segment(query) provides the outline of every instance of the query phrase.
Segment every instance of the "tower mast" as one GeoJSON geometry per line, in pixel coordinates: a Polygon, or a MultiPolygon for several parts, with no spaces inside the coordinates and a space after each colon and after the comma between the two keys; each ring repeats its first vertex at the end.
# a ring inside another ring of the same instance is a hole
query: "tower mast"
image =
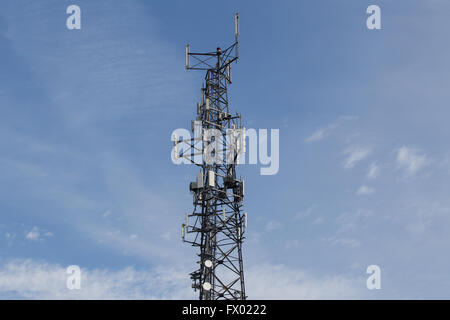
{"type": "Polygon", "coordinates": [[[241,212],[244,193],[244,181],[236,176],[236,167],[239,162],[239,157],[245,153],[245,130],[241,124],[241,115],[230,113],[227,88],[231,81],[231,63],[238,61],[238,17],[237,12],[234,17],[235,27],[235,42],[226,49],[217,48],[214,52],[196,53],[190,52],[189,45],[186,45],[186,70],[205,70],[205,84],[201,91],[201,100],[197,105],[197,118],[192,122],[193,140],[175,141],[175,145],[185,143],[189,145],[190,155],[187,151],[179,156],[187,158],[200,168],[195,182],[191,182],[189,188],[193,195],[193,212],[186,215],[186,220],[182,227],[182,235],[183,241],[199,248],[198,261],[199,267],[190,274],[194,290],[199,290],[199,300],[215,300],[219,299],[246,300],[242,254],[242,245],[246,224],[246,214],[241,212]],[[201,155],[201,161],[191,161],[201,155]],[[189,65],[191,59],[194,65],[189,65]]]}

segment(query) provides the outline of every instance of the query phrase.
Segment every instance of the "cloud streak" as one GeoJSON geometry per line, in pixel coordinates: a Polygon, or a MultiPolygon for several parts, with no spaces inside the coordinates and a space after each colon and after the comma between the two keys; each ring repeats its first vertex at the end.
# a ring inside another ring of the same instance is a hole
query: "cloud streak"
{"type": "Polygon", "coordinates": [[[403,169],[405,173],[405,176],[413,176],[425,167],[429,165],[431,161],[427,155],[418,149],[403,146],[397,150],[396,160],[398,167],[403,169]]]}
{"type": "Polygon", "coordinates": [[[359,195],[369,195],[374,193],[375,191],[375,189],[365,185],[363,185],[357,190],[356,194],[359,195]]]}
{"type": "MultiPolygon", "coordinates": [[[[170,151],[159,131],[164,113],[185,100],[191,84],[182,67],[178,67],[177,62],[183,60],[176,56],[179,50],[157,33],[156,19],[152,18],[146,7],[139,3],[110,3],[101,1],[83,4],[83,10],[95,17],[78,32],[67,31],[63,20],[60,28],[56,27],[65,13],[58,1],[51,0],[40,3],[25,0],[23,7],[8,1],[0,15],[7,27],[4,36],[5,50],[10,50],[23,68],[32,83],[25,93],[16,96],[13,82],[3,89],[0,102],[17,122],[4,120],[0,125],[0,146],[4,151],[0,156],[0,175],[5,182],[0,188],[1,194],[14,196],[22,214],[21,219],[27,221],[31,217],[57,224],[57,228],[67,228],[76,232],[81,239],[89,239],[94,247],[111,247],[118,253],[126,253],[147,261],[180,256],[174,238],[159,234],[177,234],[178,219],[174,212],[182,212],[182,204],[170,202],[168,195],[157,182],[152,185],[149,181],[160,181],[154,155],[170,151]],[[161,151],[148,138],[149,134],[160,135],[155,140],[166,148],[161,151]],[[33,96],[32,108],[26,109],[29,101],[22,101],[25,96],[33,96]],[[155,162],[140,167],[138,163],[144,158],[155,162]],[[139,149],[135,154],[129,150],[123,151],[123,145],[139,149]],[[160,230],[153,231],[156,219],[160,230]],[[13,193],[13,189],[21,190],[20,195],[13,193]]],[[[45,232],[36,227],[24,234],[28,241],[39,241],[45,237],[45,232]]],[[[166,176],[164,181],[170,185],[170,177],[166,176]]]]}
{"type": "Polygon", "coordinates": [[[315,132],[305,139],[306,142],[310,143],[319,141],[324,139],[327,137],[345,121],[354,120],[359,118],[355,116],[341,116],[336,120],[328,126],[317,129],[315,132]]]}
{"type": "Polygon", "coordinates": [[[144,271],[130,267],[114,271],[106,269],[81,269],[81,290],[69,290],[66,285],[67,278],[66,269],[60,265],[30,260],[14,260],[0,266],[0,298],[5,299],[15,298],[24,299],[194,299],[193,291],[189,287],[189,279],[183,270],[168,267],[164,268],[159,267],[144,271]]]}
{"type": "Polygon", "coordinates": [[[378,177],[380,169],[376,162],[372,162],[370,166],[366,176],[369,179],[374,179],[378,177]]]}
{"type": "Polygon", "coordinates": [[[368,148],[364,147],[352,147],[354,148],[349,148],[344,151],[345,152],[343,153],[348,155],[345,161],[344,162],[344,167],[347,169],[353,168],[356,164],[365,159],[371,152],[372,151],[368,148]]]}
{"type": "MultiPolygon", "coordinates": [[[[190,281],[187,275],[187,271],[180,268],[161,266],[146,270],[139,270],[129,267],[114,271],[106,269],[81,269],[81,290],[68,290],[66,284],[67,278],[66,269],[60,265],[30,260],[12,260],[0,266],[0,298],[5,299],[17,298],[30,299],[195,299],[196,295],[189,285],[190,281]]],[[[256,266],[249,267],[246,274],[246,285],[247,293],[250,299],[352,299],[363,298],[365,293],[363,289],[364,279],[340,275],[331,275],[315,276],[303,270],[280,265],[263,264],[256,266]]]]}

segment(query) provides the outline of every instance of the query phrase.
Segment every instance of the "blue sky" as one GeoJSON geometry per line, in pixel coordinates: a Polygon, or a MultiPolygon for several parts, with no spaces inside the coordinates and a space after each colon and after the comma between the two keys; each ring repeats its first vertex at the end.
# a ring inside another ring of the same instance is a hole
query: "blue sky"
{"type": "Polygon", "coordinates": [[[276,176],[260,176],[258,165],[238,168],[246,181],[245,209],[248,213],[249,225],[244,251],[248,298],[449,298],[450,201],[448,196],[450,171],[448,88],[450,84],[447,36],[450,30],[446,20],[450,5],[447,1],[276,1],[104,1],[7,1],[2,2],[0,13],[0,149],[0,298],[195,298],[187,273],[195,269],[195,251],[180,241],[179,227],[192,204],[187,184],[194,178],[195,168],[173,165],[170,159],[172,130],[191,127],[203,74],[184,71],[184,45],[189,42],[193,51],[207,51],[233,42],[233,12],[240,13],[240,60],[233,68],[233,84],[229,90],[232,109],[241,113],[248,128],[280,128],[280,170],[276,176]],[[65,289],[65,268],[75,263],[83,269],[82,290],[76,292],[65,289]],[[82,7],[82,30],[66,29],[66,8],[73,3],[82,7]],[[366,289],[366,266],[379,264],[382,274],[382,290],[366,289]],[[366,9],[371,3],[381,6],[382,30],[366,29],[366,9]]]}

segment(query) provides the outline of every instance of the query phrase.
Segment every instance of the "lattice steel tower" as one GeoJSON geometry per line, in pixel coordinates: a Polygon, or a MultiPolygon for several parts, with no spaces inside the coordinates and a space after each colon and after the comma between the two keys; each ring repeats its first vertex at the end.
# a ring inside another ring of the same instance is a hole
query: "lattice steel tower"
{"type": "Polygon", "coordinates": [[[178,157],[184,158],[197,165],[200,169],[195,182],[191,182],[189,188],[193,195],[194,211],[187,215],[181,231],[183,240],[200,249],[198,262],[199,268],[190,274],[195,292],[199,290],[199,300],[214,300],[219,299],[242,300],[246,299],[242,255],[242,244],[246,226],[247,214],[241,212],[244,193],[244,181],[236,176],[236,167],[245,151],[245,130],[241,124],[241,115],[237,114],[232,115],[229,108],[227,87],[231,82],[231,63],[238,61],[238,14],[235,14],[235,42],[226,49],[217,48],[215,52],[199,53],[190,52],[189,45],[186,45],[186,70],[206,70],[205,83],[201,90],[201,98],[197,106],[197,118],[192,123],[193,139],[175,139],[175,146],[184,144],[183,152],[175,151],[178,157]],[[190,57],[194,63],[190,66],[190,57]]]}

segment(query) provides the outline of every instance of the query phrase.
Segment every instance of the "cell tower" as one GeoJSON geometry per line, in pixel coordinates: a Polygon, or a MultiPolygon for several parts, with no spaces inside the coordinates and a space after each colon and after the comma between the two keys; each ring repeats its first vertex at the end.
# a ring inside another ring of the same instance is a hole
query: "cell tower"
{"type": "Polygon", "coordinates": [[[187,147],[181,152],[175,151],[178,157],[182,157],[197,165],[200,169],[195,182],[191,182],[189,188],[193,195],[194,212],[186,215],[186,221],[182,225],[181,233],[183,241],[200,248],[198,264],[198,269],[191,273],[192,285],[195,291],[199,290],[199,300],[246,300],[245,291],[242,252],[242,247],[247,217],[246,213],[241,213],[244,190],[244,181],[236,176],[236,168],[240,158],[245,152],[245,130],[241,124],[241,114],[232,115],[229,108],[227,87],[231,82],[231,63],[238,61],[238,13],[234,15],[235,29],[235,42],[224,50],[218,47],[215,52],[197,53],[190,52],[189,45],[186,45],[186,70],[206,70],[205,83],[201,90],[201,100],[197,105],[197,118],[192,123],[193,138],[186,140],[175,139],[175,150],[180,143],[187,147]],[[191,57],[194,63],[190,65],[191,57]]]}

